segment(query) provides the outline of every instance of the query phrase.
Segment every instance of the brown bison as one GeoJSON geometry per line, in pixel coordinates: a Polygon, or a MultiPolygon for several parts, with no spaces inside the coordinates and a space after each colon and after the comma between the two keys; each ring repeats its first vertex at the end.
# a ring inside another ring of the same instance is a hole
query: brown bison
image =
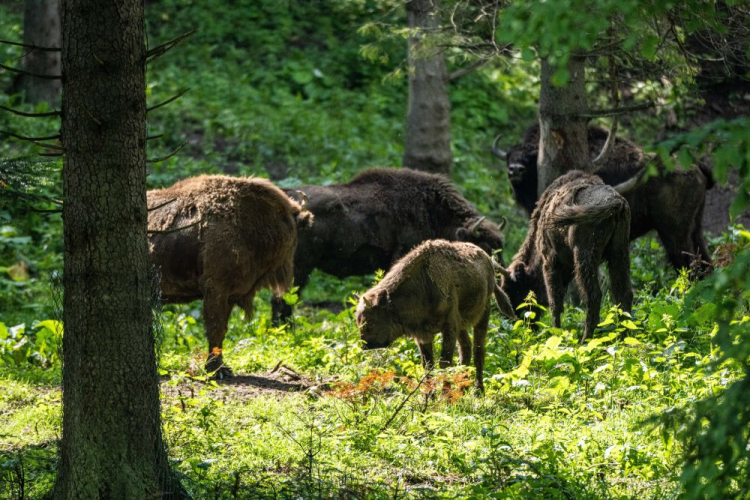
{"type": "Polygon", "coordinates": [[[222,343],[226,333],[228,320],[233,306],[239,305],[248,317],[252,316],[254,295],[260,288],[271,288],[277,294],[284,293],[291,285],[293,274],[293,257],[297,242],[297,228],[311,225],[312,215],[265,179],[205,175],[180,181],[168,188],[149,191],[147,195],[149,207],[149,244],[151,261],[160,274],[161,300],[167,303],[184,303],[203,298],[204,319],[209,348],[206,369],[221,377],[231,375],[231,371],[222,362],[222,343]]]}
{"type": "MultiPolygon", "coordinates": [[[[703,163],[689,169],[672,171],[646,180],[638,184],[626,182],[635,177],[648,162],[642,149],[632,142],[617,137],[611,149],[596,174],[607,184],[615,186],[628,202],[631,212],[630,240],[643,236],[651,230],[656,231],[662,242],[670,262],[677,270],[683,267],[690,268],[695,259],[699,274],[708,271],[711,260],[702,232],[702,219],[707,189],[714,185],[710,169],[703,163]]],[[[539,124],[535,124],[527,129],[521,143],[513,146],[506,152],[497,148],[497,138],[493,147],[494,154],[507,162],[508,173],[517,203],[523,207],[527,214],[531,214],[537,201],[537,165],[539,134],[539,124]]],[[[595,156],[601,151],[608,136],[608,131],[600,127],[590,126],[588,139],[591,157],[595,156]]]]}
{"type": "Polygon", "coordinates": [[[369,290],[360,298],[356,311],[356,321],[367,349],[385,347],[401,336],[408,335],[415,339],[419,347],[423,366],[428,369],[434,366],[433,342],[435,333],[443,333],[440,367],[449,366],[452,362],[455,345],[458,340],[460,363],[466,365],[470,364],[472,343],[467,330],[474,327],[474,361],[476,369],[476,386],[482,391],[486,339],[490,310],[490,300],[493,294],[502,313],[510,317],[515,317],[508,298],[497,285],[492,260],[482,249],[470,243],[433,240],[422,243],[393,265],[380,283],[369,290]]]}
{"type": "Polygon", "coordinates": [[[502,288],[515,308],[523,302],[529,291],[534,291],[540,303],[550,307],[554,327],[559,327],[565,293],[570,282],[574,277],[587,310],[585,329],[581,342],[590,337],[598,323],[602,296],[598,279],[598,266],[606,260],[609,268],[612,299],[626,311],[630,311],[633,298],[630,282],[629,242],[630,212],[629,205],[622,196],[596,176],[579,171],[572,171],[556,179],[544,192],[531,216],[526,239],[507,270],[503,270],[502,288]]]}
{"type": "MultiPolygon", "coordinates": [[[[448,179],[442,176],[407,169],[375,168],[363,171],[346,184],[326,186],[304,186],[300,188],[309,198],[309,207],[316,217],[315,225],[300,230],[298,247],[295,257],[294,283],[302,289],[307,283],[311,272],[316,268],[340,278],[371,273],[378,269],[389,269],[393,263],[423,241],[440,238],[453,241],[466,241],[476,244],[489,254],[501,249],[503,245],[501,231],[505,224],[505,220],[498,226],[481,216],[448,179]]],[[[292,311],[280,298],[273,302],[274,318],[286,319],[292,311]]],[[[299,198],[299,192],[289,188],[287,195],[299,198]]]]}

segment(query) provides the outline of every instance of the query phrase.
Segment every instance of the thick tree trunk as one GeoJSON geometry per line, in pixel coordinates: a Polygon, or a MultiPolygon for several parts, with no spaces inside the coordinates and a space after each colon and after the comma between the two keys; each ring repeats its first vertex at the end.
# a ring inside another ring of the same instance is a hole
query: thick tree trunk
{"type": "Polygon", "coordinates": [[[159,392],[153,334],[146,226],[147,219],[145,153],[146,131],[144,14],[141,0],[65,0],[62,11],[63,42],[62,67],[64,78],[62,117],[62,143],[66,153],[63,174],[64,198],[64,252],[63,425],[60,466],[53,497],[57,499],[115,499],[182,498],[178,483],[173,483],[161,434],[159,392]]]}
{"type": "MultiPolygon", "coordinates": [[[[450,146],[450,104],[447,91],[448,77],[443,53],[426,54],[423,39],[424,34],[420,31],[412,34],[408,37],[409,89],[405,136],[405,150],[403,160],[403,167],[450,175],[452,164],[452,154],[450,146]]],[[[428,30],[439,27],[439,21],[436,15],[434,5],[438,0],[411,0],[406,3],[409,29],[428,30]]]]}
{"type": "MultiPolygon", "coordinates": [[[[61,38],[60,13],[60,0],[26,0],[24,14],[24,43],[41,47],[60,47],[61,38]]],[[[45,101],[56,107],[59,101],[61,86],[61,80],[43,79],[20,75],[18,83],[19,89],[25,91],[25,97],[27,102],[35,103],[45,101]]],[[[29,49],[24,49],[23,69],[32,73],[50,75],[59,75],[61,70],[61,63],[60,52],[54,52],[29,49]]]]}
{"type": "Polygon", "coordinates": [[[557,68],[549,63],[547,59],[542,59],[539,112],[540,138],[538,164],[538,193],[540,196],[550,183],[560,176],[571,170],[577,169],[590,172],[594,169],[589,157],[587,120],[579,115],[588,111],[585,82],[585,58],[571,56],[567,68],[570,74],[567,86],[559,87],[552,84],[552,78],[557,68]]]}

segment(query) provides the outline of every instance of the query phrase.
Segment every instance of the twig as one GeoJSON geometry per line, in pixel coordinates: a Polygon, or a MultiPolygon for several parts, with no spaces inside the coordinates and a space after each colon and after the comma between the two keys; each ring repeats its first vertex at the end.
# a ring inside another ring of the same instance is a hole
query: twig
{"type": "Polygon", "coordinates": [[[184,141],[183,143],[179,145],[176,149],[166,156],[149,159],[146,160],[147,163],[156,163],[164,161],[170,158],[175,155],[183,148],[188,144],[188,141],[184,141]]]}
{"type": "Polygon", "coordinates": [[[146,111],[147,113],[154,110],[166,105],[180,98],[181,97],[190,90],[190,88],[186,88],[181,91],[176,95],[160,103],[150,107],[148,107],[146,111]]]}
{"type": "Polygon", "coordinates": [[[55,111],[44,113],[27,113],[15,110],[4,106],[0,106],[0,110],[3,110],[19,116],[28,117],[47,117],[60,116],[60,111],[55,111]]]}
{"type": "Polygon", "coordinates": [[[89,117],[91,119],[99,126],[103,125],[102,124],[102,122],[95,117],[86,107],[83,108],[85,112],[89,117]]]}
{"type": "Polygon", "coordinates": [[[0,40],[0,44],[4,44],[9,45],[18,46],[30,49],[35,50],[50,52],[60,52],[62,48],[52,47],[44,47],[38,46],[34,44],[28,44],[17,42],[5,40],[0,40]]]}
{"type": "Polygon", "coordinates": [[[44,75],[26,71],[0,64],[0,68],[13,72],[24,75],[43,79],[56,80],[61,79],[61,75],[44,75]]]}
{"type": "Polygon", "coordinates": [[[22,140],[31,142],[35,142],[47,140],[51,140],[60,139],[60,134],[58,134],[51,136],[37,137],[33,137],[25,136],[2,130],[0,130],[0,134],[4,134],[22,140]]]}
{"type": "Polygon", "coordinates": [[[492,58],[483,58],[485,59],[480,59],[468,65],[448,74],[448,81],[452,82],[474,71],[489,62],[492,58]]]}
{"type": "Polygon", "coordinates": [[[147,234],[169,234],[181,231],[195,226],[201,223],[202,219],[188,225],[170,229],[166,230],[147,230],[147,234]]]}
{"type": "Polygon", "coordinates": [[[147,136],[147,141],[152,140],[158,139],[164,136],[163,132],[162,134],[159,134],[147,136]]]}
{"type": "Polygon", "coordinates": [[[425,373],[416,386],[404,399],[400,404],[395,410],[391,416],[381,428],[379,431],[379,434],[383,432],[393,421],[401,410],[412,396],[416,393],[423,383],[432,372],[430,369],[427,373],[425,373]]]}
{"type": "Polygon", "coordinates": [[[616,116],[625,114],[636,111],[648,109],[657,106],[653,101],[647,101],[647,102],[634,105],[601,110],[589,110],[585,112],[574,114],[578,117],[591,119],[595,118],[616,116]]]}
{"type": "Polygon", "coordinates": [[[175,198],[170,200],[169,200],[154,207],[146,209],[149,212],[156,210],[174,202],[178,199],[175,198]]]}
{"type": "Polygon", "coordinates": [[[162,55],[176,46],[187,38],[193,35],[197,31],[197,27],[191,30],[154,48],[147,51],[146,56],[147,62],[153,61],[162,55]]]}
{"type": "Polygon", "coordinates": [[[60,157],[64,156],[64,153],[39,153],[39,156],[50,157],[60,157]]]}

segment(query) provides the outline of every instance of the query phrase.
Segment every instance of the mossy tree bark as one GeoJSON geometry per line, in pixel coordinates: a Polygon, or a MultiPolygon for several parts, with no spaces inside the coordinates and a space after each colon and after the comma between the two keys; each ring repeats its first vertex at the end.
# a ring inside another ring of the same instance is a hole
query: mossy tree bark
{"type": "MultiPolygon", "coordinates": [[[[60,8],[60,0],[26,0],[24,14],[24,33],[23,40],[25,44],[49,48],[60,47],[61,37],[60,8]]],[[[30,76],[20,75],[17,84],[25,93],[26,102],[36,103],[44,100],[54,106],[59,104],[61,85],[61,80],[35,78],[30,76]]],[[[59,75],[61,70],[60,52],[44,51],[24,48],[23,69],[36,74],[51,75],[59,75]]]]}
{"type": "Polygon", "coordinates": [[[540,137],[538,165],[538,194],[541,195],[551,182],[568,171],[576,169],[591,172],[594,168],[589,156],[588,141],[588,120],[580,116],[588,111],[585,82],[585,58],[581,57],[571,56],[567,65],[569,76],[567,86],[556,86],[552,81],[557,68],[546,59],[542,59],[539,111],[540,137]]]}
{"type": "Polygon", "coordinates": [[[63,174],[64,198],[64,254],[63,425],[60,466],[53,499],[111,499],[184,498],[177,482],[173,481],[162,438],[157,370],[152,327],[151,292],[147,246],[146,163],[145,41],[143,2],[138,0],[64,0],[62,11],[62,72],[63,76],[62,143],[66,153],[63,174]]]}
{"type": "Polygon", "coordinates": [[[443,52],[430,47],[425,47],[424,36],[440,26],[435,7],[437,0],[411,0],[407,3],[408,27],[413,31],[408,38],[409,91],[405,135],[405,150],[403,158],[403,167],[450,175],[452,164],[452,154],[450,144],[450,104],[447,91],[448,77],[443,52]]]}

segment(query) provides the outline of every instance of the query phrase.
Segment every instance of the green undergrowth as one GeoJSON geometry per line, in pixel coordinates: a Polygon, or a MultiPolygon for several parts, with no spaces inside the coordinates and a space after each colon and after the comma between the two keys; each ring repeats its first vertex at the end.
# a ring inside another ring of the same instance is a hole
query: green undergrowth
{"type": "MultiPolygon", "coordinates": [[[[202,367],[206,348],[199,302],[186,306],[167,306],[163,312],[159,344],[163,424],[173,463],[196,498],[679,498],[683,448],[672,427],[659,416],[689,409],[694,402],[719,394],[742,374],[737,362],[715,363],[719,356],[708,304],[695,304],[687,313],[682,306],[691,285],[684,275],[655,293],[638,293],[632,317],[605,302],[596,338],[579,346],[584,311],[569,305],[563,317],[563,329],[547,328],[548,315],[536,318],[523,307],[515,324],[492,313],[483,396],[472,389],[473,370],[461,366],[424,375],[414,342],[405,338],[386,349],[363,352],[350,307],[337,314],[299,304],[293,323],[280,328],[271,327],[267,296],[256,298],[257,313],[249,319],[236,310],[230,322],[224,357],[238,375],[236,381],[221,383],[207,379],[202,367]]],[[[54,323],[35,325],[25,357],[0,356],[0,453],[1,495],[12,499],[19,477],[25,478],[28,498],[41,498],[53,479],[61,422],[60,359],[41,343],[56,331],[54,323]]]]}

